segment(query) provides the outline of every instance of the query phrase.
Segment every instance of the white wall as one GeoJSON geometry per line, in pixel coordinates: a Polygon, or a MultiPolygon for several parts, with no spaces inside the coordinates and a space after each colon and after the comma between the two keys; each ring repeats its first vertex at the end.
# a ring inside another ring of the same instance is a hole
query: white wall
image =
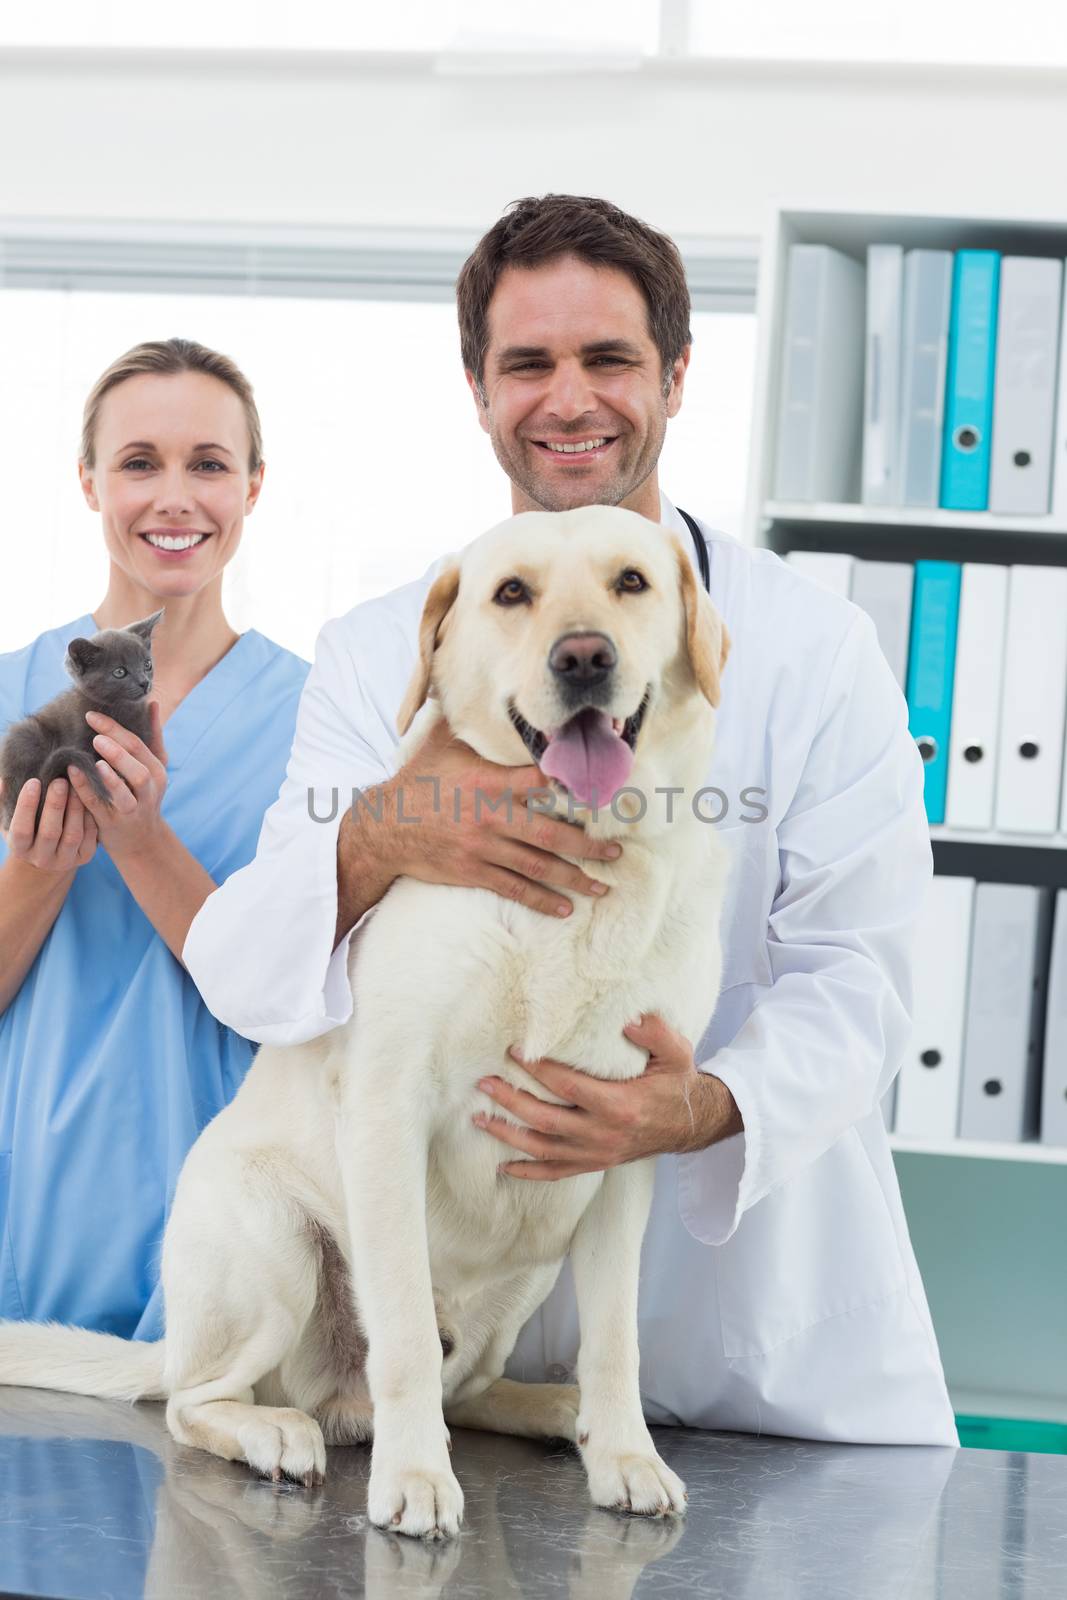
{"type": "Polygon", "coordinates": [[[677,235],[759,236],[768,204],[1043,215],[1062,209],[1061,153],[1067,146],[1067,74],[978,68],[653,64],[634,74],[496,79],[440,76],[428,57],[246,57],[225,63],[195,52],[52,52],[0,51],[0,216],[103,217],[483,229],[514,196],[551,189],[604,194],[677,235]]]}

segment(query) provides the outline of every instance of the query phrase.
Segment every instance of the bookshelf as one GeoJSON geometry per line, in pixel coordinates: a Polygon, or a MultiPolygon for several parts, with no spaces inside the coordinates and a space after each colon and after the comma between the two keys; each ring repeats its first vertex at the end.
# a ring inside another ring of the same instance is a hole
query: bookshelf
{"type": "MultiPolygon", "coordinates": [[[[959,1139],[925,1141],[889,1135],[913,1241],[935,1322],[956,1413],[1067,1420],[1067,1285],[1060,1220],[1067,1200],[1067,1149],[1036,1143],[987,1143],[959,1139]]],[[[873,243],[946,250],[995,249],[1005,254],[1067,256],[1067,219],[921,213],[849,212],[783,207],[770,214],[764,236],[757,291],[757,364],[745,518],[748,541],[784,556],[794,550],[835,552],[870,560],[984,562],[1067,567],[1067,526],[1049,516],[1009,516],[928,508],[783,501],[773,495],[790,245],[798,243],[830,245],[863,264],[873,243]]],[[[950,875],[1067,887],[1067,835],[964,831],[942,825],[930,828],[936,870],[950,875]]]]}

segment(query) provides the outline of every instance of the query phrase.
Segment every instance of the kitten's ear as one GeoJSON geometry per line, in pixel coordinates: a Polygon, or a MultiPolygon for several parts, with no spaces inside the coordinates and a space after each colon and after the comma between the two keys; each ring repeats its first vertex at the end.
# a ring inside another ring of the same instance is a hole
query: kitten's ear
{"type": "Polygon", "coordinates": [[[153,631],[160,622],[164,615],[165,608],[162,608],[155,613],[128,626],[124,631],[131,632],[146,642],[150,641],[153,631]]]}
{"type": "Polygon", "coordinates": [[[72,676],[81,676],[88,672],[98,661],[102,651],[102,647],[85,638],[77,638],[70,641],[64,666],[72,676]]]}

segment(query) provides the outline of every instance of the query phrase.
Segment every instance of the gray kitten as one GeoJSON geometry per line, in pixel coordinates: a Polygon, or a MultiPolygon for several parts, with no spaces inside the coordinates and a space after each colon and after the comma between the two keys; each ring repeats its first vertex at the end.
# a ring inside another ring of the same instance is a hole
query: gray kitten
{"type": "Polygon", "coordinates": [[[97,756],[92,743],[95,732],[85,720],[86,711],[101,711],[147,743],[150,730],[150,712],[147,699],[153,683],[152,634],[164,615],[163,609],[123,629],[103,629],[91,638],[75,638],[69,644],[64,665],[75,686],[60,693],[34,713],[12,724],[0,744],[0,778],[4,779],[0,800],[0,825],[8,829],[20,789],[31,778],[40,778],[42,785],[36,820],[38,825],[49,783],[57,777],[66,778],[68,764],[80,767],[101,799],[110,805],[110,797],[95,767],[97,756]]]}

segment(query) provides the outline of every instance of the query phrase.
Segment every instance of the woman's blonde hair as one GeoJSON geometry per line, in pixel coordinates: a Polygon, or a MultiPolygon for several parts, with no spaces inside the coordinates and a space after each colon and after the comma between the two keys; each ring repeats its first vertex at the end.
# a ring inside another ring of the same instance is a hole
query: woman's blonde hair
{"type": "Polygon", "coordinates": [[[254,473],[262,463],[262,441],[260,421],[251,385],[238,366],[228,357],[191,340],[173,338],[163,341],[149,341],[135,346],[111,364],[93,386],[85,404],[80,449],[80,461],[90,469],[95,465],[95,437],[102,401],[111,390],[128,379],[141,374],[175,375],[184,372],[201,372],[216,378],[230,387],[242,402],[250,437],[249,471],[254,473]]]}

